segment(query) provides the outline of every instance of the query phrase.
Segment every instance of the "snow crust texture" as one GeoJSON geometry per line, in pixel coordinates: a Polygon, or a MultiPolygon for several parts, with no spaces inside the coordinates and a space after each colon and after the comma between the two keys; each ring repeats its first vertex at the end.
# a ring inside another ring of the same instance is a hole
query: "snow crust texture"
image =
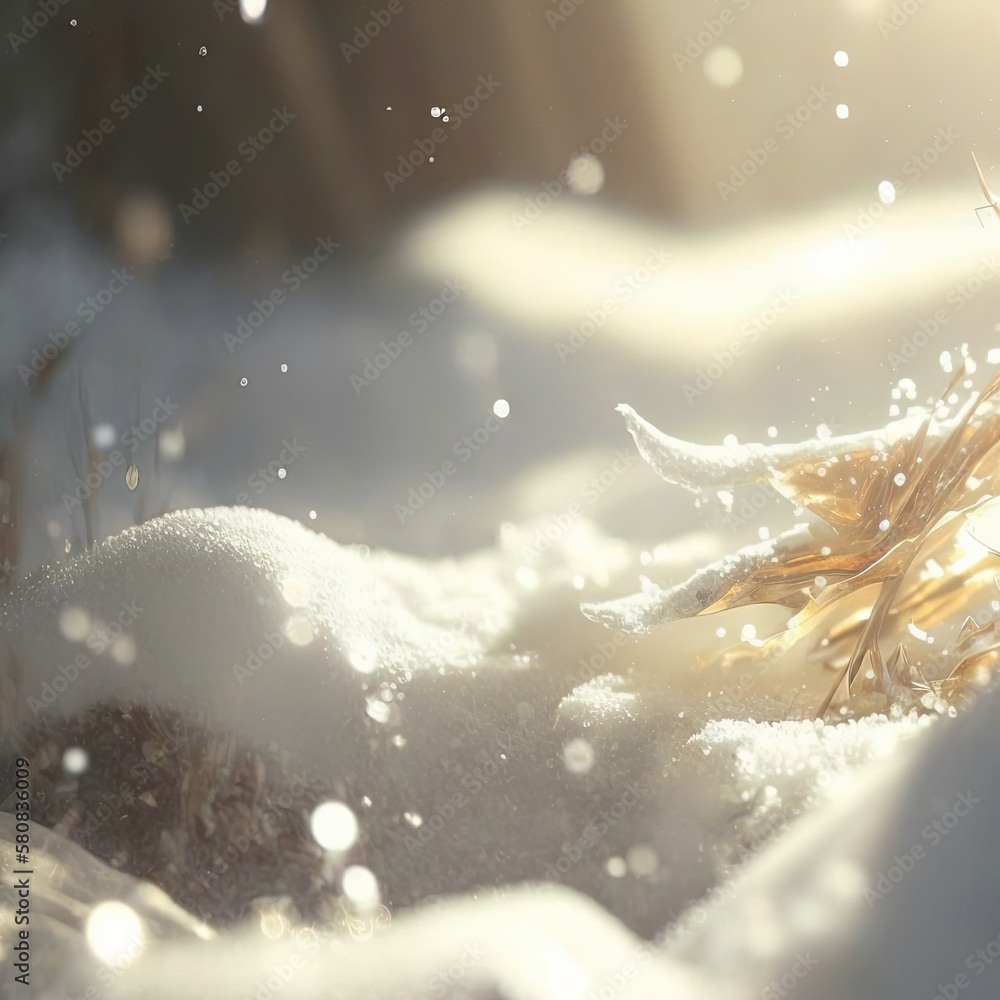
{"type": "MultiPolygon", "coordinates": [[[[46,569],[19,589],[2,611],[4,711],[0,767],[30,746],[39,802],[55,830],[32,826],[32,838],[51,875],[37,884],[37,947],[36,980],[53,995],[79,995],[95,983],[109,997],[244,997],[277,978],[285,998],[436,996],[686,998],[918,996],[965,976],[962,997],[997,996],[1000,946],[995,920],[996,698],[991,692],[955,719],[873,718],[839,725],[712,718],[710,698],[699,712],[642,673],[636,640],[576,627],[593,668],[535,642],[538,618],[571,649],[577,613],[568,551],[556,549],[526,581],[518,558],[504,547],[446,563],[425,563],[338,545],[286,519],[260,511],[222,508],[179,512],[127,531],[74,561],[46,569]],[[110,898],[127,904],[142,927],[142,958],[110,972],[87,938],[89,918],[110,898]],[[100,727],[135,725],[141,715],[177,737],[177,745],[123,776],[100,750],[100,727]],[[358,821],[357,843],[339,856],[325,855],[308,831],[311,809],[330,798],[347,805],[358,821]],[[266,807],[275,829],[221,863],[248,800],[241,797],[248,773],[257,811],[266,807]],[[351,917],[343,875],[350,864],[369,870],[378,885],[379,905],[351,917]],[[136,816],[151,833],[146,879],[137,880],[124,831],[136,816]],[[75,779],[60,776],[59,760],[82,733],[89,733],[90,768],[75,779]],[[90,822],[120,780],[125,780],[113,821],[90,822]],[[212,892],[183,897],[208,872],[212,892]]],[[[0,902],[7,914],[16,908],[11,821],[0,814],[0,902]]]]}

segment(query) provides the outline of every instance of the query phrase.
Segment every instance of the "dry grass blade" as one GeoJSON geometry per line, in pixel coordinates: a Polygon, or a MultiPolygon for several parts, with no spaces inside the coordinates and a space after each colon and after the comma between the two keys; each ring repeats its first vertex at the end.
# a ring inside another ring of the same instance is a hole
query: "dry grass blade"
{"type": "Polygon", "coordinates": [[[987,200],[988,206],[992,208],[998,219],[1000,219],[1000,205],[997,198],[989,188],[974,153],[971,153],[974,163],[979,184],[983,193],[987,200]]]}
{"type": "MultiPolygon", "coordinates": [[[[771,543],[750,546],[670,589],[583,608],[589,617],[626,630],[647,631],[656,624],[682,616],[707,614],[757,603],[779,604],[798,612],[787,631],[766,642],[758,655],[777,655],[803,640],[820,621],[832,629],[841,610],[845,627],[836,631],[838,649],[852,639],[854,644],[818,712],[825,715],[841,689],[851,693],[860,675],[874,677],[888,696],[912,687],[907,650],[900,644],[887,664],[880,649],[880,637],[918,615],[925,622],[957,613],[990,572],[988,545],[969,554],[962,530],[968,518],[996,493],[998,470],[1000,372],[952,416],[948,406],[974,366],[970,362],[957,370],[936,404],[902,431],[902,421],[878,432],[788,446],[747,445],[736,451],[689,445],[662,434],[626,407],[621,407],[642,454],[665,479],[701,493],[721,486],[766,479],[785,497],[816,515],[830,530],[829,536],[814,528],[785,533],[771,543]],[[873,585],[879,589],[866,615],[859,606],[857,595],[873,585]],[[961,572],[928,575],[915,571],[929,564],[961,567],[961,572]]],[[[991,650],[977,648],[942,682],[952,692],[995,660],[991,650]]]]}

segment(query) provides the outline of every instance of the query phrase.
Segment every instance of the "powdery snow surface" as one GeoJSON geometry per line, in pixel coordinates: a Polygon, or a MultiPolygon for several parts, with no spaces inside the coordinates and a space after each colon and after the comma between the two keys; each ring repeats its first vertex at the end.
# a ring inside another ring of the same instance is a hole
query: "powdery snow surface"
{"type": "Polygon", "coordinates": [[[996,911],[997,870],[995,832],[1000,813],[994,765],[1000,742],[995,723],[997,696],[994,690],[954,721],[943,719],[843,785],[830,803],[802,818],[702,906],[693,909],[673,927],[664,958],[713,969],[721,996],[774,998],[793,994],[823,1000],[847,997],[929,997],[935,1000],[995,997],[1000,989],[1000,923],[996,911]]]}
{"type": "Polygon", "coordinates": [[[933,717],[912,714],[896,719],[876,715],[833,725],[811,720],[762,723],[732,719],[710,721],[692,740],[716,764],[719,796],[748,806],[738,822],[737,853],[742,861],[746,851],[764,844],[790,821],[834,797],[850,783],[850,772],[862,765],[891,756],[902,741],[915,737],[935,721],[933,717]]]}
{"type": "MultiPolygon", "coordinates": [[[[55,831],[31,828],[40,875],[34,876],[33,980],[53,996],[160,997],[418,997],[599,998],[912,997],[952,984],[962,997],[996,996],[1000,971],[988,947],[997,940],[995,834],[1000,815],[992,777],[999,748],[991,693],[957,719],[869,718],[837,725],[716,719],[695,686],[673,689],[643,661],[645,643],[581,620],[572,576],[596,560],[621,565],[621,548],[599,540],[553,546],[525,578],[521,553],[509,544],[455,561],[427,563],[340,545],[267,511],[220,508],[179,512],[128,530],[74,561],[44,570],[17,590],[3,611],[5,716],[4,769],[24,732],[43,746],[32,758],[37,806],[64,820],[55,831]],[[215,753],[208,791],[147,782],[179,761],[205,763],[196,738],[184,730],[166,756],[128,773],[112,821],[89,822],[101,795],[120,776],[93,741],[84,773],[46,785],[73,739],[98,737],[80,722],[114,703],[121,727],[144,711],[162,723],[196,712],[215,753]],[[318,801],[345,803],[357,821],[341,852],[325,855],[308,834],[308,818],[318,801]],[[232,826],[247,807],[232,773],[246,759],[258,769],[253,801],[277,824],[244,849],[232,826]],[[151,834],[144,872],[169,890],[168,897],[128,873],[128,825],[136,815],[151,834]],[[189,893],[209,871],[211,892],[189,893]],[[70,841],[85,830],[89,854],[70,841]],[[189,869],[200,841],[212,847],[189,869]],[[560,636],[556,651],[538,637],[560,636]]],[[[7,921],[17,906],[11,822],[0,816],[0,901],[7,921]]]]}

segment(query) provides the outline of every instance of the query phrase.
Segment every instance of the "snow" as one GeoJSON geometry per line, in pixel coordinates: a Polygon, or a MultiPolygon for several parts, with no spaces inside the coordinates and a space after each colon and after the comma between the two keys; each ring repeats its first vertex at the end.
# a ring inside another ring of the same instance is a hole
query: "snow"
{"type": "MultiPolygon", "coordinates": [[[[521,555],[507,546],[436,564],[339,545],[283,517],[240,507],[178,512],[121,533],[80,558],[41,571],[3,612],[2,629],[20,642],[20,726],[35,722],[30,698],[82,649],[92,661],[44,710],[44,719],[68,718],[112,696],[169,711],[193,705],[265,760],[275,744],[310,773],[350,774],[360,788],[339,809],[355,816],[366,865],[342,870],[334,860],[328,897],[337,900],[336,872],[361,871],[396,910],[389,926],[356,916],[308,954],[288,917],[275,939],[248,925],[212,933],[160,895],[91,858],[59,834],[33,828],[34,843],[56,860],[57,881],[38,880],[40,954],[61,939],[74,957],[64,972],[40,960],[39,975],[81,990],[97,966],[60,893],[86,906],[116,897],[132,908],[144,927],[144,957],[117,975],[109,996],[173,996],[183,974],[188,996],[242,996],[278,969],[293,969],[283,996],[306,998],[336,982],[351,997],[375,980],[402,996],[435,989],[448,996],[489,984],[505,997],[588,997],[604,989],[623,997],[755,997],[783,976],[808,976],[808,997],[908,995],[937,976],[954,979],[967,955],[987,941],[989,903],[966,863],[991,866],[993,805],[978,805],[933,850],[921,831],[964,790],[986,804],[995,739],[987,721],[992,696],[958,719],[866,718],[835,725],[716,717],[690,686],[668,689],[623,635],[587,677],[530,644],[533,617],[524,613],[517,576],[521,555]],[[538,880],[557,856],[570,857],[587,822],[623,799],[622,787],[637,779],[641,801],[591,842],[556,885],[445,897],[477,886],[538,880]],[[68,606],[105,629],[130,600],[134,614],[125,626],[138,652],[131,666],[92,650],[84,630],[58,628],[68,606]],[[315,636],[309,643],[276,643],[266,662],[241,684],[233,672],[251,647],[303,613],[315,636]],[[864,895],[912,844],[928,848],[911,873],[870,909],[864,895]],[[384,837],[403,813],[420,814],[426,842],[384,837]],[[609,875],[607,859],[635,856],[639,845],[650,862],[625,875],[609,875]],[[873,947],[879,933],[898,943],[889,973],[873,947]],[[400,713],[394,727],[366,712],[371,697],[400,713]],[[541,860],[503,859],[504,846],[517,841],[541,860]],[[354,942],[344,927],[373,927],[368,943],[354,942]],[[366,736],[339,736],[364,716],[366,736]],[[467,800],[448,814],[445,799],[456,790],[467,800]],[[843,969],[868,977],[846,986],[843,969]],[[646,944],[621,919],[658,940],[646,944]],[[928,949],[926,922],[942,939],[928,949]],[[407,741],[393,751],[396,731],[407,741]]],[[[568,617],[577,600],[567,566],[583,557],[580,539],[564,541],[538,562],[533,612],[568,617]]],[[[615,550],[590,531],[591,557],[615,550]]],[[[11,851],[10,820],[0,816],[3,851],[11,851]]],[[[596,630],[581,644],[595,649],[610,633],[596,630]]],[[[990,966],[974,980],[977,990],[995,982],[990,966]]]]}
{"type": "MultiPolygon", "coordinates": [[[[239,921],[200,911],[197,894],[178,901],[205,871],[175,870],[171,897],[122,871],[118,822],[137,811],[163,851],[149,877],[161,877],[186,856],[167,805],[147,788],[93,839],[110,864],[69,840],[72,823],[30,832],[45,875],[33,883],[36,988],[76,997],[98,983],[104,997],[281,997],[444,996],[684,998],[926,996],[966,975],[961,997],[997,996],[997,964],[967,960],[995,939],[995,696],[952,719],[859,719],[821,728],[785,718],[811,674],[784,674],[735,696],[705,658],[719,632],[770,634],[767,608],[672,624],[636,639],[583,620],[578,605],[634,590],[639,565],[650,576],[622,628],[658,623],[662,596],[707,563],[716,580],[738,568],[704,527],[704,517],[631,472],[565,528],[557,522],[621,442],[608,395],[626,376],[638,410],[683,427],[688,404],[663,390],[680,358],[691,371],[729,336],[717,315],[688,314],[664,337],[660,303],[625,340],[590,346],[568,382],[547,341],[553,329],[477,313],[449,318],[359,399],[346,382],[414,304],[392,293],[381,312],[349,296],[351,281],[303,296],[233,357],[224,356],[218,334],[260,289],[217,291],[215,275],[184,277],[180,289],[142,290],[122,305],[121,325],[78,347],[96,419],[122,429],[134,420],[134,372],[120,361],[143,330],[152,361],[142,373],[143,398],[176,391],[183,410],[163,431],[183,455],[162,505],[194,507],[120,531],[136,514],[123,477],[101,487],[96,550],[61,564],[65,509],[67,439],[76,446],[75,382],[56,371],[24,435],[33,462],[25,508],[40,513],[20,565],[47,565],[0,611],[0,748],[42,718],[36,789],[56,773],[62,808],[108,788],[108,761],[90,746],[84,771],[64,768],[63,724],[116,698],[166,719],[188,709],[212,720],[218,799],[225,799],[227,770],[244,757],[260,769],[262,798],[288,796],[301,833],[318,804],[341,803],[357,820],[355,855],[263,850],[214,867],[220,901],[259,896],[239,921]],[[511,453],[498,450],[414,521],[398,524],[392,506],[464,431],[476,427],[500,393],[511,399],[511,453]],[[230,506],[256,464],[274,459],[288,427],[302,428],[309,455],[259,501],[367,546],[342,545],[272,512],[230,506]],[[110,900],[124,903],[143,926],[143,958],[108,972],[85,942],[86,918],[110,900]],[[514,383],[451,383],[456,332],[479,327],[514,383]],[[595,823],[635,782],[642,800],[595,837],[595,823]],[[536,886],[556,859],[569,858],[589,830],[591,841],[556,884],[536,886]],[[374,880],[384,904],[366,916],[344,908],[355,890],[370,895],[374,880]],[[42,693],[82,654],[89,664],[46,705],[42,693]],[[932,843],[961,794],[980,801],[932,843]],[[470,553],[454,559],[414,558],[385,550],[470,553]],[[636,372],[628,346],[659,362],[636,372]]],[[[30,352],[37,330],[65,322],[36,258],[11,257],[51,312],[23,312],[2,348],[10,370],[30,352]]],[[[872,318],[851,295],[802,318],[865,358],[872,318]]],[[[722,487],[779,452],[702,448],[679,457],[722,487]]],[[[698,420],[745,436],[746,394],[717,392],[698,420]]],[[[855,363],[845,369],[856,419],[882,401],[883,376],[855,363]]],[[[0,812],[0,909],[14,911],[11,820],[0,812]]],[[[196,836],[227,849],[226,811],[208,802],[192,825],[196,836]]],[[[754,393],[777,400],[785,388],[770,352],[750,374],[754,393]]],[[[827,364],[828,346],[790,326],[800,367],[827,364]]],[[[86,295],[102,275],[71,266],[96,257],[85,247],[59,266],[86,295]]],[[[977,254],[964,231],[943,257],[954,276],[977,254]]],[[[548,308],[551,296],[498,295],[504,312],[548,308]]],[[[468,265],[467,231],[453,240],[448,264],[468,265]]],[[[155,486],[149,449],[140,452],[141,493],[155,486]]],[[[801,428],[804,414],[768,410],[783,427],[801,428]]],[[[719,260],[718,245],[693,248],[673,233],[679,248],[719,260]]],[[[496,273],[525,266],[522,244],[496,273]]],[[[910,266],[894,294],[913,298],[910,266]]],[[[573,246],[604,246],[591,231],[573,246]]],[[[741,323],[753,311],[727,304],[741,323]]],[[[885,285],[870,300],[885,310],[885,285]]],[[[294,842],[294,821],[277,830],[294,842]]],[[[153,764],[164,752],[146,740],[153,764]]]]}
{"type": "MultiPolygon", "coordinates": [[[[733,1000],[793,991],[815,999],[929,995],[926,983],[966,983],[961,996],[995,997],[1000,971],[988,948],[997,941],[992,871],[998,808],[991,762],[996,755],[995,698],[990,694],[958,724],[946,719],[927,727],[900,752],[855,775],[836,800],[795,824],[783,837],[764,849],[712,898],[692,908],[669,934],[651,944],[634,937],[595,903],[563,887],[522,888],[439,901],[398,917],[389,927],[350,936],[326,926],[265,937],[250,927],[213,938],[211,964],[201,940],[214,937],[152,891],[136,892],[136,880],[104,868],[100,894],[81,896],[98,864],[57,835],[34,829],[35,844],[59,863],[40,885],[40,910],[61,905],[59,889],[84,902],[110,896],[128,900],[149,930],[150,944],[140,963],[126,963],[111,981],[108,997],[168,998],[176,995],[226,997],[249,995],[276,973],[284,979],[282,995],[297,1000],[330,993],[359,998],[377,981],[380,996],[461,995],[488,989],[511,999],[613,995],[630,1000],[726,998],[733,1000]],[[964,794],[969,808],[937,838],[927,832],[936,815],[943,820],[964,794]],[[66,882],[65,865],[75,864],[80,881],[66,882]]],[[[67,943],[59,966],[41,949],[36,967],[47,982],[59,982],[59,967],[77,972],[76,987],[99,968],[58,912],[39,919],[38,938],[59,931],[67,943]]],[[[0,815],[0,839],[10,844],[11,820],[0,815]]],[[[855,753],[864,738],[857,732],[841,741],[855,753]]]]}

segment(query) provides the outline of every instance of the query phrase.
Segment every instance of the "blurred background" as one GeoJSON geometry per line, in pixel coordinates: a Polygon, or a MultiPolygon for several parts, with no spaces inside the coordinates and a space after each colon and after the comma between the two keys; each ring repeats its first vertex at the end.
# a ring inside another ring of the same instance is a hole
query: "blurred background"
{"type": "Polygon", "coordinates": [[[875,426],[940,392],[964,343],[982,364],[996,341],[1000,224],[981,193],[970,152],[999,189],[1000,11],[983,1],[845,0],[816,7],[785,0],[684,0],[666,5],[637,0],[375,1],[205,0],[192,4],[19,0],[2,14],[0,141],[0,288],[5,567],[14,577],[167,509],[241,503],[273,508],[342,540],[435,557],[493,544],[502,523],[543,520],[579,504],[608,531],[647,545],[694,527],[757,537],[775,500],[753,497],[745,520],[727,523],[721,504],[696,507],[637,464],[587,489],[631,443],[613,406],[625,401],[666,432],[700,442],[790,440],[875,426]],[[128,465],[140,474],[134,493],[125,482],[128,465]]]}

